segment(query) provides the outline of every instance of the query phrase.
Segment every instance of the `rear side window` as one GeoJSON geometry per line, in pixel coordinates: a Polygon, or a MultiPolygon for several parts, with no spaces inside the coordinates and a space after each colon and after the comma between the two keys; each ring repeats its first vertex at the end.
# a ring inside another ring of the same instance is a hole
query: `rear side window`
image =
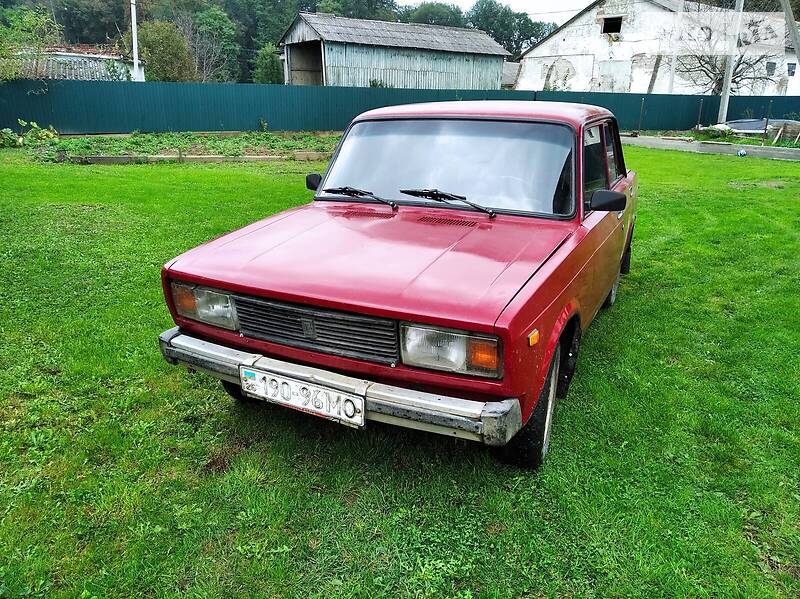
{"type": "Polygon", "coordinates": [[[584,129],[583,167],[583,186],[584,210],[588,211],[591,197],[594,191],[601,189],[607,189],[608,185],[606,168],[605,151],[600,133],[600,125],[584,129]]]}
{"type": "Polygon", "coordinates": [[[609,123],[605,123],[604,126],[605,145],[607,162],[609,170],[610,180],[612,182],[616,181],[620,174],[616,156],[614,141],[613,131],[609,123]]]}

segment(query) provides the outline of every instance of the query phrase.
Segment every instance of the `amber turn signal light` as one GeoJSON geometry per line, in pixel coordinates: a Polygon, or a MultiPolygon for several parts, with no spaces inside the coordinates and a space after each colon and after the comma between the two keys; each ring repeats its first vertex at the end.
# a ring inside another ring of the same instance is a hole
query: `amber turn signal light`
{"type": "Polygon", "coordinates": [[[468,352],[468,362],[471,367],[477,368],[489,371],[497,371],[499,368],[499,357],[498,348],[496,340],[476,338],[469,339],[468,352]]]}
{"type": "Polygon", "coordinates": [[[534,346],[539,342],[540,336],[538,329],[535,329],[529,334],[528,339],[528,343],[530,347],[534,346]]]}
{"type": "Polygon", "coordinates": [[[192,287],[180,284],[174,283],[171,285],[172,293],[172,297],[177,313],[184,315],[193,315],[196,311],[196,299],[192,287]]]}

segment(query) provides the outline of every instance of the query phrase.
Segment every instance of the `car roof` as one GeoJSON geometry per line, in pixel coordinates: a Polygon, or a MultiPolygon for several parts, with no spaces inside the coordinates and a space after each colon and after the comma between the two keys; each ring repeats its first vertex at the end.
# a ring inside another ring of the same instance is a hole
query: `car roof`
{"type": "Polygon", "coordinates": [[[613,116],[611,112],[604,108],[585,104],[558,102],[535,101],[482,100],[484,101],[457,101],[424,103],[382,107],[362,113],[354,121],[378,119],[443,117],[448,118],[492,118],[514,120],[543,120],[561,122],[577,127],[584,123],[597,117],[613,116]]]}

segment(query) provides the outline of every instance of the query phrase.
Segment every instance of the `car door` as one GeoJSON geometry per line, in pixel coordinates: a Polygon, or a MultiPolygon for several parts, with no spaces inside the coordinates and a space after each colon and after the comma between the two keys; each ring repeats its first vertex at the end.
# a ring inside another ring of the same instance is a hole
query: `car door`
{"type": "Polygon", "coordinates": [[[626,185],[618,157],[613,126],[610,121],[604,121],[584,127],[583,152],[583,220],[582,225],[587,231],[586,240],[594,249],[591,257],[592,287],[591,299],[594,315],[599,309],[618,275],[625,239],[623,228],[623,211],[616,212],[596,211],[590,209],[591,194],[600,189],[610,189],[619,190],[626,185]]]}

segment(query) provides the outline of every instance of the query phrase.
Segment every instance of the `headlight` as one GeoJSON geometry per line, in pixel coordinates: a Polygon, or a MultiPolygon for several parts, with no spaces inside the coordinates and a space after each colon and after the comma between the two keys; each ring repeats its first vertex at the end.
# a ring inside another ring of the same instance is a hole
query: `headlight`
{"type": "Polygon", "coordinates": [[[496,378],[500,378],[502,371],[502,365],[499,339],[495,337],[473,335],[452,330],[407,324],[401,324],[401,354],[403,363],[412,366],[496,378]]]}
{"type": "Polygon", "coordinates": [[[194,320],[236,331],[238,327],[238,321],[234,304],[230,295],[203,287],[175,282],[171,283],[172,298],[177,312],[181,315],[194,320]]]}

